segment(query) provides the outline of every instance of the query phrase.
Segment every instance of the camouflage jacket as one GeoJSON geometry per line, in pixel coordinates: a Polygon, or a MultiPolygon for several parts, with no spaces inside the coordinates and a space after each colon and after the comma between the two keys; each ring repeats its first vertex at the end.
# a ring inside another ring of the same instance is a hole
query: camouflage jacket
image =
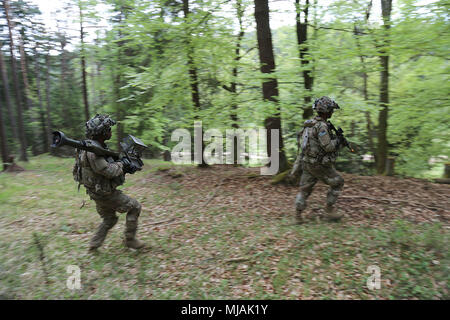
{"type": "MultiPolygon", "coordinates": [[[[114,162],[111,158],[107,159],[102,156],[98,156],[91,152],[80,150],[78,155],[80,160],[81,168],[81,178],[80,183],[84,185],[88,194],[94,193],[95,195],[100,196],[111,194],[118,186],[123,184],[125,180],[125,176],[123,170],[123,163],[119,162],[114,162]]],[[[107,149],[107,147],[103,146],[98,142],[94,140],[90,140],[95,144],[103,148],[107,149]]]]}
{"type": "Polygon", "coordinates": [[[318,116],[305,122],[301,137],[301,148],[304,162],[321,164],[325,165],[330,164],[334,164],[338,155],[337,152],[339,148],[338,141],[334,136],[328,126],[327,122],[318,116]]]}

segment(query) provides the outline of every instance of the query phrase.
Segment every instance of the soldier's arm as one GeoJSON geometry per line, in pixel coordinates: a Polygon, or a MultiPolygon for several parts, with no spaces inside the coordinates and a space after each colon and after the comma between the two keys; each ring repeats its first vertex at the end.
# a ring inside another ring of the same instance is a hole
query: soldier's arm
{"type": "Polygon", "coordinates": [[[317,134],[319,142],[322,148],[327,152],[333,152],[337,150],[338,148],[338,140],[336,139],[331,139],[328,129],[328,127],[325,123],[321,123],[319,127],[318,128],[318,132],[317,134]]]}
{"type": "Polygon", "coordinates": [[[93,153],[89,152],[87,152],[87,156],[91,165],[92,170],[97,173],[102,175],[110,179],[119,176],[123,174],[123,163],[119,162],[108,163],[104,157],[98,156],[93,153]]]}

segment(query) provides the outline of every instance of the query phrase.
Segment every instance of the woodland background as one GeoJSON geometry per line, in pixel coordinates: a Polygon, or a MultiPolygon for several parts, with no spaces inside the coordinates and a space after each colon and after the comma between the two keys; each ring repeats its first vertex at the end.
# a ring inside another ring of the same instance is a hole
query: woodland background
{"type": "Polygon", "coordinates": [[[332,1],[314,0],[269,1],[133,0],[65,1],[65,9],[55,14],[52,29],[32,1],[0,1],[0,143],[3,166],[0,182],[0,299],[449,299],[450,267],[449,232],[450,224],[448,172],[449,142],[449,1],[377,0],[332,1]],[[98,253],[88,253],[89,241],[100,221],[94,203],[72,179],[73,150],[50,149],[52,130],[62,130],[70,138],[84,139],[84,123],[97,113],[108,113],[117,120],[110,146],[117,151],[120,138],[131,133],[149,145],[142,171],[127,176],[122,190],[142,203],[138,236],[148,246],[140,251],[126,249],[121,242],[126,217],[122,214],[98,253]],[[342,127],[357,153],[341,152],[337,166],[346,183],[336,205],[345,215],[340,224],[321,221],[328,187],[319,181],[308,201],[305,224],[293,224],[298,185],[279,184],[297,154],[296,134],[305,120],[311,118],[314,99],[324,95],[334,98],[341,107],[332,117],[333,124],[342,127]],[[192,131],[195,119],[203,121],[203,129],[259,128],[282,129],[280,157],[282,174],[275,177],[260,175],[260,168],[241,165],[176,165],[169,161],[172,131],[180,127],[192,131]],[[72,290],[66,285],[71,264],[81,267],[81,289],[72,290]],[[381,270],[381,289],[370,290],[367,283],[373,265],[381,270]],[[10,155],[15,155],[19,163],[12,165],[10,155]]]}
{"type": "Polygon", "coordinates": [[[16,154],[20,160],[50,151],[51,131],[60,129],[73,138],[84,139],[84,122],[97,113],[109,113],[118,121],[113,138],[114,147],[125,134],[132,133],[151,146],[149,156],[158,157],[176,143],[170,141],[171,132],[178,127],[192,130],[194,120],[202,120],[204,128],[240,128],[261,127],[281,129],[280,172],[287,168],[297,153],[296,134],[305,119],[311,118],[313,100],[323,95],[333,97],[342,108],[333,117],[334,124],[342,127],[357,149],[356,155],[343,152],[338,170],[363,174],[394,174],[385,164],[395,161],[395,174],[416,177],[440,177],[450,154],[449,141],[448,55],[449,43],[449,5],[447,1],[380,0],[326,1],[315,0],[269,1],[226,0],[222,1],[167,0],[155,1],[125,0],[75,0],[66,2],[65,11],[55,15],[57,31],[47,30],[37,6],[27,1],[5,0],[0,7],[1,82],[0,87],[0,132],[3,163],[8,163],[8,154],[16,154]],[[296,15],[287,25],[271,29],[268,18],[287,11],[296,15]],[[374,162],[362,160],[364,154],[373,156],[374,162]],[[270,12],[271,4],[279,9],[270,12]]]}

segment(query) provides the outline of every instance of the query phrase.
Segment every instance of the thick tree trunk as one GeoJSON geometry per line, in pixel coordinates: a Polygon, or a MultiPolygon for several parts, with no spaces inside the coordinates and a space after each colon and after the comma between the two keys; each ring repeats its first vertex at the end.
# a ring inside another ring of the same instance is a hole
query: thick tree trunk
{"type": "Polygon", "coordinates": [[[23,113],[21,99],[21,95],[18,76],[17,75],[17,70],[15,57],[14,52],[14,41],[12,33],[13,27],[13,23],[11,20],[10,13],[9,0],[4,0],[3,2],[5,10],[5,15],[7,20],[9,37],[10,41],[10,54],[12,71],[14,87],[16,96],[17,114],[18,129],[20,145],[20,155],[19,160],[24,161],[28,161],[27,154],[26,155],[27,144],[24,127],[23,120],[23,113]]]}
{"type": "Polygon", "coordinates": [[[311,74],[311,70],[308,69],[309,61],[307,58],[308,52],[308,47],[307,43],[308,37],[307,31],[308,23],[309,4],[309,0],[306,0],[305,6],[303,10],[300,9],[300,0],[295,0],[296,16],[296,24],[297,38],[299,49],[299,55],[302,67],[304,68],[303,72],[304,86],[306,94],[304,98],[303,119],[309,119],[313,114],[313,109],[312,111],[311,101],[313,82],[313,78],[311,74]],[[301,22],[301,10],[304,14],[304,20],[305,21],[301,22]]]}
{"type": "Polygon", "coordinates": [[[11,100],[9,88],[9,81],[5,63],[1,49],[2,48],[2,44],[0,42],[0,69],[3,83],[5,100],[7,108],[8,116],[10,122],[10,126],[12,130],[13,138],[17,140],[19,140],[19,136],[17,126],[17,124],[13,111],[11,100]]]}
{"type": "MultiPolygon", "coordinates": [[[[261,72],[265,74],[272,74],[275,70],[275,64],[270,26],[269,17],[269,9],[268,0],[255,0],[255,17],[257,28],[257,36],[261,68],[261,72]]],[[[265,120],[265,127],[267,130],[267,151],[269,158],[271,155],[271,130],[275,129],[279,130],[279,161],[280,165],[278,173],[287,169],[287,160],[285,155],[282,135],[281,120],[281,114],[279,105],[278,104],[276,114],[266,119],[265,120]]],[[[277,79],[274,78],[263,81],[262,88],[263,96],[264,100],[268,100],[277,103],[279,94],[278,92],[277,79]]]]}
{"type": "Polygon", "coordinates": [[[385,173],[386,165],[386,161],[388,153],[388,143],[387,139],[388,119],[389,91],[389,55],[387,52],[387,48],[389,44],[389,38],[390,20],[392,5],[392,0],[381,0],[382,15],[384,23],[383,26],[385,32],[382,47],[380,51],[381,54],[380,59],[381,68],[380,81],[380,105],[382,109],[379,113],[378,140],[377,161],[377,173],[381,174],[385,173]]]}

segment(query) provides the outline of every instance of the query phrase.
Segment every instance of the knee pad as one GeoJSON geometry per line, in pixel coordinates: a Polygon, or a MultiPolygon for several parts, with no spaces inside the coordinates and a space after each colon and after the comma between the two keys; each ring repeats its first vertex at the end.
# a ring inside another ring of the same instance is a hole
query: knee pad
{"type": "Polygon", "coordinates": [[[129,212],[128,210],[126,217],[126,221],[137,221],[141,211],[141,207],[139,204],[137,207],[133,207],[129,212]]]}
{"type": "Polygon", "coordinates": [[[344,179],[340,176],[338,175],[328,180],[329,185],[334,189],[338,189],[338,190],[342,188],[344,184],[344,179]]]}

